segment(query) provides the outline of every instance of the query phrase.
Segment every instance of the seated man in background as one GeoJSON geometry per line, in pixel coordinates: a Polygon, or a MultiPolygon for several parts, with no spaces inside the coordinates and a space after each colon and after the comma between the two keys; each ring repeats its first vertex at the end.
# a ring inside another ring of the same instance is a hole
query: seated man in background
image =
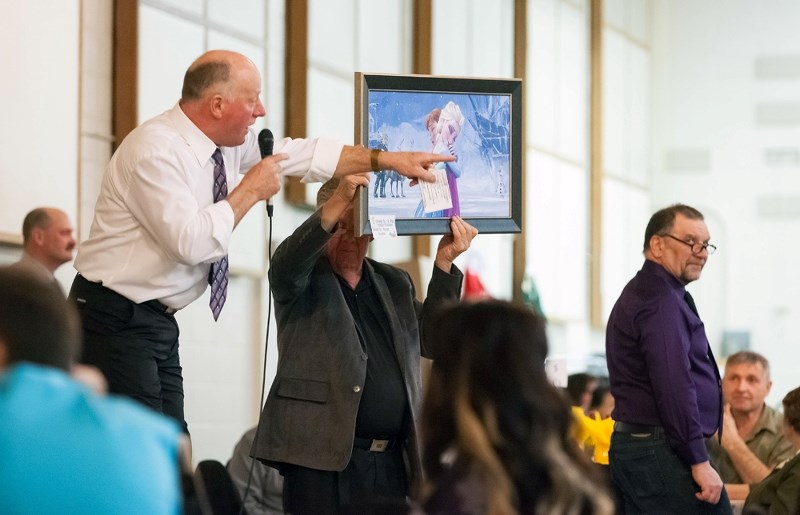
{"type": "Polygon", "coordinates": [[[21,260],[10,266],[28,271],[46,282],[50,282],[63,293],[63,289],[54,276],[55,271],[63,264],[72,260],[76,243],[73,234],[73,229],[67,214],[60,209],[48,207],[40,207],[30,211],[23,220],[22,232],[23,240],[23,251],[21,260]]]}
{"type": "Polygon", "coordinates": [[[258,425],[245,432],[235,447],[231,458],[226,467],[233,483],[240,495],[247,515],[283,515],[283,479],[278,470],[253,459],[250,455],[253,442],[255,438],[258,425]]]}
{"type": "MultiPolygon", "coordinates": [[[[72,260],[76,242],[73,235],[73,227],[67,214],[62,210],[52,207],[39,207],[28,212],[23,221],[22,229],[23,243],[23,250],[20,260],[10,265],[10,269],[17,270],[32,274],[38,279],[51,285],[63,295],[65,291],[53,274],[60,266],[72,260]]],[[[107,384],[105,378],[97,367],[73,362],[71,369],[72,377],[86,384],[98,393],[107,393],[107,384]]]]}
{"type": "Polygon", "coordinates": [[[724,406],[722,439],[721,444],[715,435],[707,440],[712,461],[719,471],[731,499],[741,500],[747,497],[751,485],[762,481],[775,466],[793,455],[791,444],[784,436],[782,429],[782,415],[764,403],[772,385],[768,360],[763,355],[749,351],[741,351],[728,357],[722,382],[724,406]]]}
{"type": "Polygon", "coordinates": [[[2,461],[0,467],[0,502],[2,513],[59,513],[176,514],[182,510],[178,460],[180,430],[174,422],[124,399],[99,396],[67,374],[80,349],[80,326],[74,309],[59,292],[30,273],[6,267],[0,269],[0,427],[2,461]]]}

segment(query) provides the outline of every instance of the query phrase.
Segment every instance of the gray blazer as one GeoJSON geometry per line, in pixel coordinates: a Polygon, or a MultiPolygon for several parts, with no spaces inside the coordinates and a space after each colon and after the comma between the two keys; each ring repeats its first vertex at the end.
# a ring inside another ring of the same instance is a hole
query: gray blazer
{"type": "MultiPolygon", "coordinates": [[[[279,354],[277,373],[269,393],[263,413],[266,421],[254,446],[253,456],[272,464],[289,463],[319,470],[342,471],[350,460],[354,437],[356,416],[366,375],[366,355],[360,345],[353,320],[341,290],[340,284],[324,254],[325,245],[332,235],[321,228],[318,210],[276,249],[269,272],[275,304],[279,354]]],[[[418,478],[421,470],[419,450],[416,440],[418,419],[421,400],[420,355],[435,358],[435,349],[422,337],[427,316],[439,305],[459,299],[463,275],[454,265],[449,275],[435,267],[424,304],[416,300],[414,285],[406,271],[367,258],[364,267],[376,288],[388,318],[392,337],[410,405],[411,425],[404,447],[412,482],[418,478]]]]}

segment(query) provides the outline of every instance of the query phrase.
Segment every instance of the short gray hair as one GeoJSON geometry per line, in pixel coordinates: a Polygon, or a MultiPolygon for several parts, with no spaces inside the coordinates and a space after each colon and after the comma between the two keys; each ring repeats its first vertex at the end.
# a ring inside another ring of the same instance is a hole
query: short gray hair
{"type": "Polygon", "coordinates": [[[46,229],[52,221],[48,208],[41,207],[43,208],[37,208],[29,212],[24,219],[22,229],[23,239],[23,243],[27,245],[34,228],[42,228],[46,229]]]}
{"type": "Polygon", "coordinates": [[[340,182],[339,178],[332,178],[325,182],[320,188],[317,193],[316,202],[316,206],[317,208],[321,207],[324,203],[332,197],[340,182]]]}
{"type": "Polygon", "coordinates": [[[757,352],[749,351],[739,351],[728,357],[726,361],[726,367],[729,365],[752,364],[761,364],[768,379],[770,376],[770,366],[767,358],[757,352]]]}
{"type": "Polygon", "coordinates": [[[683,204],[673,204],[654,213],[651,217],[646,228],[643,247],[643,252],[649,251],[650,245],[650,240],[655,235],[664,235],[672,229],[676,215],[680,214],[691,220],[704,220],[702,213],[698,210],[690,206],[683,204]]]}
{"type": "Polygon", "coordinates": [[[228,62],[221,60],[204,62],[191,66],[185,73],[182,91],[182,100],[195,100],[201,98],[205,94],[208,89],[217,84],[228,84],[231,74],[231,67],[228,62]]]}

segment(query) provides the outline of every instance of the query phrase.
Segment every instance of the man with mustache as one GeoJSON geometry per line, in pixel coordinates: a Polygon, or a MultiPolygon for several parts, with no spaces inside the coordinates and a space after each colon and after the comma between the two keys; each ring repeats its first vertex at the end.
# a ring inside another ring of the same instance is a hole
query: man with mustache
{"type": "Polygon", "coordinates": [[[68,216],[64,211],[53,207],[38,207],[29,212],[24,219],[22,231],[23,235],[23,253],[21,259],[12,266],[27,270],[47,282],[52,282],[59,290],[63,291],[53,274],[63,264],[72,260],[76,243],[73,234],[73,228],[68,216]]]}

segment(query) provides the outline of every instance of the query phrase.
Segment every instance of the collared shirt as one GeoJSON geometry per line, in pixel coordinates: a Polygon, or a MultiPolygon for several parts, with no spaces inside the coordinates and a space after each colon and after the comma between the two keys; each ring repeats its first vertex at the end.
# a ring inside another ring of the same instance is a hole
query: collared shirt
{"type": "Polygon", "coordinates": [[[403,377],[396,353],[387,316],[380,298],[371,281],[365,265],[361,278],[355,289],[351,288],[345,280],[337,276],[346,302],[351,313],[361,345],[367,356],[367,367],[365,381],[356,419],[355,436],[366,438],[403,437],[405,433],[409,406],[403,377]]]}
{"type": "MultiPolygon", "coordinates": [[[[758,458],[763,463],[769,468],[773,468],[795,455],[790,441],[785,438],[782,430],[783,420],[782,414],[765,405],[752,432],[745,440],[746,445],[758,458]]],[[[716,438],[709,438],[707,442],[710,455],[713,463],[718,472],[724,483],[741,484],[743,481],[728,453],[719,443],[716,438]]]]}
{"type": "Polygon", "coordinates": [[[718,428],[721,405],[721,395],[716,364],[708,357],[709,346],[702,322],[684,300],[684,285],[659,264],[647,259],[642,268],[623,290],[610,315],[607,326],[606,347],[611,391],[615,399],[614,420],[633,424],[663,426],[671,446],[687,466],[709,460],[704,438],[712,435],[718,428]]]}
{"type": "MultiPolygon", "coordinates": [[[[129,134],[112,157],[104,176],[89,236],[80,246],[74,266],[87,280],[98,282],[137,303],[155,299],[172,308],[183,308],[205,292],[210,264],[227,254],[234,223],[234,213],[227,201],[213,203],[212,188],[214,163],[211,157],[217,146],[177,106],[144,123],[129,134]]],[[[343,145],[329,140],[287,139],[275,141],[275,153],[288,153],[290,158],[280,163],[284,175],[301,176],[304,182],[323,181],[333,176],[343,145]]],[[[229,192],[238,183],[240,171],[246,171],[261,159],[256,136],[251,129],[242,145],[235,147],[222,147],[229,192]]]]}
{"type": "Polygon", "coordinates": [[[232,455],[226,466],[233,482],[243,500],[245,512],[254,515],[283,515],[283,477],[276,468],[267,465],[251,457],[251,451],[258,429],[258,425],[245,432],[234,448],[232,455]]]}

